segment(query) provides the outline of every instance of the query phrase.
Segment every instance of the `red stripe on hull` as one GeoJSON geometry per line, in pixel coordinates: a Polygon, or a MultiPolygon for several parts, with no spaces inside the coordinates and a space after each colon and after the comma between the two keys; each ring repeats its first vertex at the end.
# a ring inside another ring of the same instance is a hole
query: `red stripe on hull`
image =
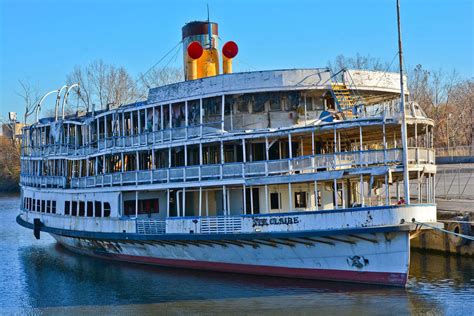
{"type": "Polygon", "coordinates": [[[107,258],[134,263],[138,263],[177,268],[182,268],[223,272],[250,274],[295,278],[350,282],[372,284],[376,284],[405,287],[408,275],[404,273],[376,272],[363,272],[342,270],[326,269],[293,268],[285,267],[240,264],[174,259],[168,259],[151,257],[135,256],[120,254],[100,253],[94,252],[93,254],[86,252],[87,254],[103,258],[107,258]]]}

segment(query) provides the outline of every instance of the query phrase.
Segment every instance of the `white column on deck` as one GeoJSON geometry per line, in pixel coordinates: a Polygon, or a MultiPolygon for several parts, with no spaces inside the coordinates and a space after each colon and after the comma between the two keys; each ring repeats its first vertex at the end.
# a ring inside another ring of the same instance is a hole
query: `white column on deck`
{"type": "Polygon", "coordinates": [[[293,156],[292,149],[292,140],[291,133],[289,133],[288,136],[289,157],[288,164],[289,165],[288,168],[289,174],[291,174],[292,166],[292,160],[293,156]]]}
{"type": "Polygon", "coordinates": [[[306,127],[307,124],[307,103],[306,94],[304,94],[304,121],[306,127]]]}
{"type": "Polygon", "coordinates": [[[170,215],[170,191],[171,190],[167,189],[167,203],[166,207],[167,217],[171,216],[170,215]]]}
{"type": "Polygon", "coordinates": [[[253,188],[254,187],[250,186],[250,202],[251,210],[251,214],[254,214],[254,210],[253,195],[253,188]]]}
{"type": "Polygon", "coordinates": [[[139,143],[141,142],[140,137],[141,139],[141,135],[143,128],[142,129],[141,114],[141,110],[139,110],[137,111],[138,119],[138,127],[137,127],[139,138],[139,143]]]}
{"type": "Polygon", "coordinates": [[[337,148],[337,135],[336,128],[334,125],[333,131],[334,137],[333,142],[334,140],[333,150],[334,168],[336,168],[337,162],[337,154],[336,156],[337,148]]]}
{"type": "Polygon", "coordinates": [[[202,144],[200,141],[199,146],[199,181],[201,181],[202,174],[203,158],[202,144]]]}
{"type": "Polygon", "coordinates": [[[244,183],[242,188],[243,192],[243,214],[246,214],[247,213],[246,202],[246,186],[244,183]]]}
{"type": "Polygon", "coordinates": [[[188,102],[186,99],[185,104],[185,139],[188,139],[188,124],[189,126],[188,121],[188,102]]]}
{"type": "Polygon", "coordinates": [[[224,155],[224,148],[223,141],[221,141],[220,144],[221,161],[220,170],[220,179],[223,179],[223,167],[225,162],[224,155]]]}
{"type": "Polygon", "coordinates": [[[104,147],[107,148],[107,140],[108,136],[107,127],[107,116],[109,115],[104,115],[104,147]]]}
{"type": "Polygon", "coordinates": [[[246,155],[246,147],[245,138],[242,138],[242,153],[243,157],[242,161],[243,159],[242,170],[242,177],[245,178],[245,171],[246,155]]]}
{"type": "Polygon", "coordinates": [[[268,168],[269,154],[269,150],[268,137],[265,137],[265,160],[266,158],[265,165],[265,175],[268,176],[268,168]]]}
{"type": "Polygon", "coordinates": [[[173,126],[172,125],[172,104],[169,104],[169,122],[170,136],[170,140],[171,138],[171,130],[173,126]]]}
{"type": "Polygon", "coordinates": [[[224,216],[227,216],[227,195],[226,186],[222,186],[223,202],[223,210],[224,216]]]}
{"type": "Polygon", "coordinates": [[[202,215],[202,186],[200,186],[199,189],[199,205],[198,212],[200,218],[202,215]]]}
{"type": "Polygon", "coordinates": [[[311,154],[313,157],[311,159],[312,166],[313,170],[314,173],[315,171],[314,169],[315,167],[315,135],[314,131],[312,131],[311,136],[311,154]]]}
{"type": "Polygon", "coordinates": [[[208,189],[206,189],[206,195],[205,193],[206,203],[205,207],[206,209],[206,216],[209,216],[209,200],[208,193],[208,189]]]}
{"type": "Polygon", "coordinates": [[[185,205],[186,201],[186,189],[187,188],[183,187],[182,194],[182,207],[181,216],[186,216],[185,209],[186,203],[185,205]]]}
{"type": "Polygon", "coordinates": [[[337,179],[334,179],[333,182],[334,198],[334,209],[338,209],[338,196],[337,183],[337,179]]]}
{"type": "Polygon", "coordinates": [[[319,204],[318,197],[318,191],[317,182],[315,179],[314,184],[314,190],[315,200],[314,198],[315,202],[315,209],[317,212],[318,208],[318,202],[319,204]]]}
{"type": "Polygon", "coordinates": [[[266,213],[269,213],[268,196],[268,185],[265,185],[265,205],[266,213]]]}
{"type": "Polygon", "coordinates": [[[202,98],[199,99],[200,113],[199,111],[200,115],[200,135],[202,139],[203,133],[203,102],[202,98]]]}
{"type": "Polygon", "coordinates": [[[388,163],[387,162],[387,151],[386,134],[386,125],[384,120],[382,127],[383,127],[383,142],[384,158],[384,164],[388,163]]]}
{"type": "Polygon", "coordinates": [[[359,157],[359,163],[361,168],[362,166],[362,155],[363,141],[363,137],[362,128],[363,127],[359,126],[359,157]]]}
{"type": "Polygon", "coordinates": [[[221,130],[223,134],[224,131],[224,118],[225,102],[225,95],[222,95],[221,100],[221,130]]]}
{"type": "Polygon", "coordinates": [[[292,208],[293,203],[292,198],[292,189],[291,182],[289,182],[288,185],[288,211],[291,211],[293,207],[292,208]]]}
{"type": "Polygon", "coordinates": [[[135,217],[138,218],[138,191],[135,191],[135,209],[136,207],[135,213],[135,217]]]}

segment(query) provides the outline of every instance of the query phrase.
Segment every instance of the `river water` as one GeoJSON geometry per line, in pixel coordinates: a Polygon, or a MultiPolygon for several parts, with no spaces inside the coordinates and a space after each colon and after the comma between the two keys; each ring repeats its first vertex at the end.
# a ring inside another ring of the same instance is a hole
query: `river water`
{"type": "Polygon", "coordinates": [[[19,201],[17,196],[2,196],[0,200],[0,252],[3,264],[0,270],[0,314],[81,314],[88,313],[111,314],[195,314],[270,314],[274,315],[313,314],[363,315],[425,314],[474,315],[474,259],[413,252],[409,282],[407,289],[339,283],[193,271],[154,267],[115,262],[81,256],[70,252],[57,245],[49,235],[43,233],[40,240],[36,240],[31,231],[16,224],[15,218],[18,213],[19,201]]]}

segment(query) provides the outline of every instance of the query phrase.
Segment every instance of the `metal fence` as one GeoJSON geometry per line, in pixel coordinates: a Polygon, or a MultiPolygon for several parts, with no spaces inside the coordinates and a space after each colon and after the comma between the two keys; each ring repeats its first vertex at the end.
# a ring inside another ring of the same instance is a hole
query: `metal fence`
{"type": "Polygon", "coordinates": [[[474,146],[455,146],[457,147],[445,148],[436,148],[436,156],[439,157],[457,157],[474,156],[474,146]]]}
{"type": "Polygon", "coordinates": [[[474,199],[474,165],[458,164],[460,165],[444,165],[438,166],[438,171],[437,171],[435,188],[437,197],[447,199],[474,199]]]}

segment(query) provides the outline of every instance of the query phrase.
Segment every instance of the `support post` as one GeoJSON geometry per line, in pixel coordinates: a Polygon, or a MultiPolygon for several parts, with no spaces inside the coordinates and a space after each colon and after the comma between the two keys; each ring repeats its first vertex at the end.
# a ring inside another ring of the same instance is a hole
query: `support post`
{"type": "Polygon", "coordinates": [[[401,131],[402,141],[403,165],[404,187],[405,200],[407,205],[411,204],[410,203],[409,177],[408,162],[407,133],[407,129],[405,107],[404,77],[403,68],[403,59],[402,40],[401,33],[400,10],[400,5],[399,0],[397,0],[397,15],[398,35],[399,57],[400,79],[400,101],[402,121],[401,131]]]}

